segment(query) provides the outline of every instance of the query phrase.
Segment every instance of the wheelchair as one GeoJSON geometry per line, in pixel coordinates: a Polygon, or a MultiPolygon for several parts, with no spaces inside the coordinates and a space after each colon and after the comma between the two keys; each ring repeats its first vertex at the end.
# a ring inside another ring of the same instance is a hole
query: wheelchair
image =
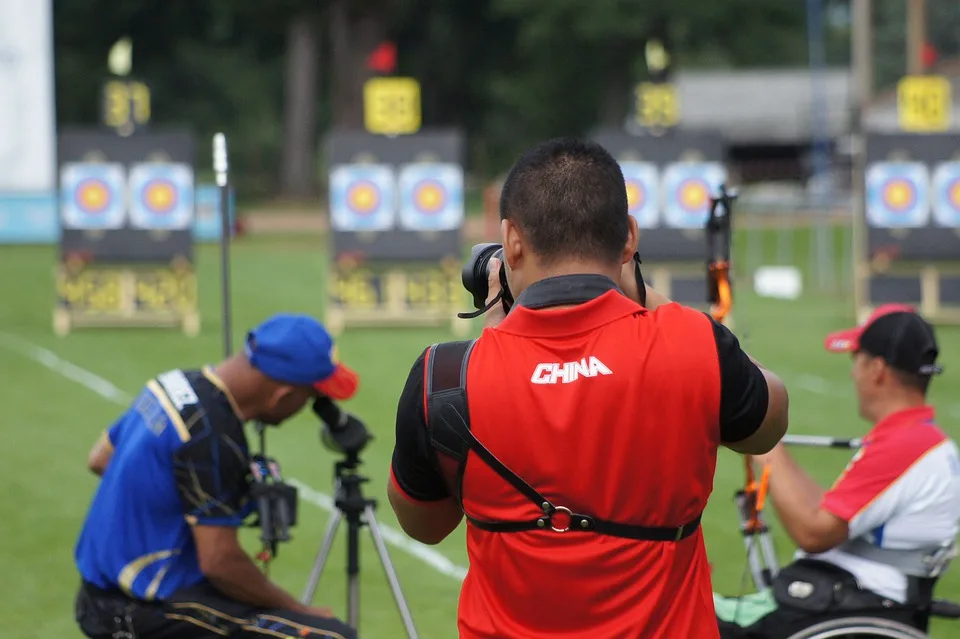
{"type": "MultiPolygon", "coordinates": [[[[933,618],[960,619],[960,604],[935,597],[933,593],[937,582],[957,554],[956,544],[951,543],[930,554],[927,561],[929,568],[928,577],[911,579],[911,588],[920,592],[917,602],[898,612],[903,613],[896,621],[871,610],[856,610],[812,617],[808,626],[803,620],[791,624],[777,636],[769,639],[855,639],[877,637],[893,639],[931,639],[927,632],[933,618]],[[899,621],[909,615],[911,623],[899,621]]],[[[750,460],[747,459],[747,485],[735,493],[735,502],[747,556],[748,565],[754,585],[758,592],[772,588],[774,579],[780,571],[769,527],[763,516],[763,505],[766,488],[766,474],[759,483],[754,478],[750,460]]]]}

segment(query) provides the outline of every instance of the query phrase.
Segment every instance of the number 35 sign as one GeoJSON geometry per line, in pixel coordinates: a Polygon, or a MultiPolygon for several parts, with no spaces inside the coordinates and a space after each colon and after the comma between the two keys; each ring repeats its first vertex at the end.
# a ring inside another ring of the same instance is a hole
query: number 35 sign
{"type": "Polygon", "coordinates": [[[369,133],[385,135],[415,134],[421,127],[420,85],[416,79],[405,77],[377,77],[367,81],[364,87],[364,113],[365,127],[369,133]]]}

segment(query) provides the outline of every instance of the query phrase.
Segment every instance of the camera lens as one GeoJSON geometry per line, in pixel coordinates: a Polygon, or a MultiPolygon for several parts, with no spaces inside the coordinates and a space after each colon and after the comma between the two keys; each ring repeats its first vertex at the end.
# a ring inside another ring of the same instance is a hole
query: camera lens
{"type": "MultiPolygon", "coordinates": [[[[497,243],[483,243],[472,246],[470,256],[463,266],[461,275],[464,288],[472,294],[474,307],[478,310],[484,308],[489,291],[488,283],[490,259],[494,257],[502,261],[503,253],[502,245],[497,243]]],[[[501,283],[503,280],[503,270],[501,266],[501,283]]]]}

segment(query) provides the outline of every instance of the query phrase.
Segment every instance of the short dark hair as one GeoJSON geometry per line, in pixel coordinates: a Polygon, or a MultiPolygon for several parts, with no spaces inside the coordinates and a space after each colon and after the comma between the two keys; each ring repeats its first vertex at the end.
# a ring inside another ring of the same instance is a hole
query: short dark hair
{"type": "Polygon", "coordinates": [[[572,257],[609,262],[619,261],[628,235],[628,205],[624,178],[619,164],[609,152],[597,143],[571,138],[555,138],[527,150],[512,167],[503,185],[500,202],[500,216],[517,224],[531,243],[532,250],[546,263],[553,263],[565,257],[572,257]]]}
{"type": "Polygon", "coordinates": [[[929,386],[932,380],[932,376],[909,372],[891,367],[894,377],[900,385],[919,392],[926,396],[928,391],[929,386]]]}

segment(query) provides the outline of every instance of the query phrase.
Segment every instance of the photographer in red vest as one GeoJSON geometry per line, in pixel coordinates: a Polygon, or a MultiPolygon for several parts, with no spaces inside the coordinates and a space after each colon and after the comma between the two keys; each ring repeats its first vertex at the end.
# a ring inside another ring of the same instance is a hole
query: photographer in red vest
{"type": "Polygon", "coordinates": [[[448,536],[465,517],[470,570],[463,585],[458,618],[460,638],[713,639],[719,637],[700,519],[711,492],[719,445],[751,455],[769,451],[786,431],[788,397],[782,382],[743,353],[735,335],[704,313],[672,302],[644,286],[633,261],[638,239],[637,222],[628,213],[624,178],[616,159],[595,143],[561,139],[539,145],[521,156],[504,183],[501,201],[501,227],[507,291],[501,291],[498,259],[490,260],[489,300],[516,300],[495,305],[478,340],[442,343],[426,350],[414,363],[399,401],[388,497],[404,531],[419,541],[434,545],[448,536]]]}

